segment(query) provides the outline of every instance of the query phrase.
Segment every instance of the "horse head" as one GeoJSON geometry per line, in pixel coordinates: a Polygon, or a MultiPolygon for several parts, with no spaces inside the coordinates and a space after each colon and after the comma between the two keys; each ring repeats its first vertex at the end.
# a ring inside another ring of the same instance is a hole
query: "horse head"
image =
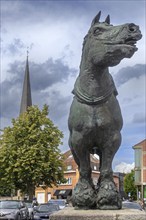
{"type": "Polygon", "coordinates": [[[84,57],[88,57],[93,64],[101,66],[114,66],[120,63],[120,61],[124,58],[130,58],[137,51],[136,42],[142,38],[142,36],[138,26],[133,23],[127,23],[122,25],[114,26],[110,24],[110,16],[108,15],[104,22],[99,22],[100,18],[101,12],[99,12],[92,21],[91,26],[89,30],[87,35],[85,37],[83,47],[83,51],[89,53],[84,57]]]}

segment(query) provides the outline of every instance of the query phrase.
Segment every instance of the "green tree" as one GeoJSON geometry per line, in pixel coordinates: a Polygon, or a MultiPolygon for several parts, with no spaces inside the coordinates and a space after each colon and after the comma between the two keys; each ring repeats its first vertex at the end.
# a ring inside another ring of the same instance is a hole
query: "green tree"
{"type": "Polygon", "coordinates": [[[134,170],[132,170],[131,173],[126,174],[125,178],[124,179],[124,189],[127,195],[128,195],[129,192],[131,195],[131,199],[132,197],[135,201],[137,197],[136,193],[137,195],[136,191],[136,187],[134,183],[134,170]]]}
{"type": "Polygon", "coordinates": [[[7,186],[9,185],[4,185],[0,180],[0,196],[9,196],[10,197],[12,193],[11,191],[11,187],[7,186]]]}
{"type": "Polygon", "coordinates": [[[45,104],[41,112],[37,106],[30,106],[27,111],[22,114],[16,119],[12,119],[12,126],[4,128],[3,132],[0,139],[0,186],[8,186],[8,188],[19,189],[23,192],[28,194],[31,200],[35,191],[35,187],[43,184],[50,187],[64,181],[64,172],[63,157],[59,149],[59,145],[62,144],[61,139],[63,136],[62,132],[58,129],[48,117],[48,106],[45,104]]]}

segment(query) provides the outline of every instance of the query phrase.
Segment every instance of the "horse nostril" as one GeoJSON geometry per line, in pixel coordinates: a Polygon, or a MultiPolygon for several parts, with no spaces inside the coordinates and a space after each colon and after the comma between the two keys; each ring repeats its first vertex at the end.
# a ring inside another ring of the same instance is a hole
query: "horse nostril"
{"type": "Polygon", "coordinates": [[[131,28],[128,29],[132,32],[136,31],[135,30],[135,29],[131,27],[131,28]]]}
{"type": "Polygon", "coordinates": [[[133,24],[129,24],[129,31],[132,32],[136,31],[136,26],[133,24]]]}
{"type": "Polygon", "coordinates": [[[132,32],[136,30],[134,28],[130,28],[128,29],[132,32]]]}

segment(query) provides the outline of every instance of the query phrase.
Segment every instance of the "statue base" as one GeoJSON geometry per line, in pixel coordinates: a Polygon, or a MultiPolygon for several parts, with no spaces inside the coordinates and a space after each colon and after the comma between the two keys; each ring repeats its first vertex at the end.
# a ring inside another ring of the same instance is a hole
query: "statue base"
{"type": "Polygon", "coordinates": [[[72,207],[67,207],[51,215],[49,219],[52,220],[128,220],[146,220],[146,213],[145,211],[133,210],[129,209],[113,210],[90,210],[76,210],[72,207]]]}

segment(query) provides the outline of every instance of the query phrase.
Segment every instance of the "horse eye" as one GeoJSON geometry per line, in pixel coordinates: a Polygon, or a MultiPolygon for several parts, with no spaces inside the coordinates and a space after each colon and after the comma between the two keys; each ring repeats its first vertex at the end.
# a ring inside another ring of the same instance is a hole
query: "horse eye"
{"type": "Polygon", "coordinates": [[[97,30],[94,30],[93,34],[96,35],[100,33],[102,31],[99,29],[95,29],[97,30]]]}
{"type": "Polygon", "coordinates": [[[95,35],[101,34],[105,31],[104,30],[103,28],[98,28],[94,30],[93,33],[95,35]]]}

